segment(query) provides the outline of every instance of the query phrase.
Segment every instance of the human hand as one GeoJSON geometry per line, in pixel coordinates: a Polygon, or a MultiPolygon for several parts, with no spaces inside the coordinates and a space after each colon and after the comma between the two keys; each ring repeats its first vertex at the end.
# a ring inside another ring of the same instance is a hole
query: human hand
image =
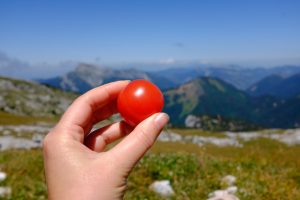
{"type": "Polygon", "coordinates": [[[98,87],[84,94],[75,100],[67,110],[53,130],[46,137],[43,144],[44,161],[46,178],[49,199],[56,200],[78,199],[97,200],[107,200],[122,199],[126,189],[126,180],[129,174],[135,165],[154,143],[157,137],[168,120],[168,116],[163,113],[158,113],[151,116],[143,121],[133,129],[123,121],[112,124],[94,131],[90,132],[94,124],[107,118],[117,112],[116,103],[117,97],[120,91],[125,88],[129,81],[118,81],[98,87]],[[104,152],[105,146],[122,137],[126,136],[123,140],[114,147],[108,151],[104,152]]]}

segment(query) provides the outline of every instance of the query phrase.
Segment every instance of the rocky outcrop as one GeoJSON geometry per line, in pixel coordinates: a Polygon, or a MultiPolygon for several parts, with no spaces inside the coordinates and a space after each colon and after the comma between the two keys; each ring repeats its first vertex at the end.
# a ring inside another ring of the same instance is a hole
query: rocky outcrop
{"type": "Polygon", "coordinates": [[[0,111],[2,111],[18,115],[37,116],[56,116],[62,114],[65,110],[75,98],[77,95],[72,93],[68,93],[44,86],[34,82],[17,80],[8,78],[0,77],[0,94],[1,92],[0,101],[0,111]]]}
{"type": "Polygon", "coordinates": [[[185,126],[188,128],[199,128],[197,129],[201,128],[201,120],[200,118],[193,115],[188,115],[185,120],[185,126]]]}
{"type": "Polygon", "coordinates": [[[258,138],[263,138],[272,139],[283,143],[289,145],[296,145],[300,144],[300,129],[292,129],[286,130],[281,133],[279,133],[277,129],[271,129],[269,130],[265,130],[257,132],[222,132],[219,134],[223,134],[223,137],[204,136],[192,135],[181,135],[177,133],[169,131],[164,131],[158,136],[158,141],[165,142],[173,142],[192,143],[197,145],[202,146],[206,144],[212,144],[221,147],[228,146],[243,147],[243,142],[254,140],[258,138]]]}
{"type": "Polygon", "coordinates": [[[242,144],[237,140],[225,137],[224,138],[216,137],[211,137],[192,135],[194,136],[190,135],[183,136],[177,133],[171,132],[169,131],[167,132],[163,131],[158,138],[158,141],[165,142],[175,142],[192,143],[197,145],[202,146],[206,144],[212,144],[218,146],[231,146],[242,147],[242,144]]]}
{"type": "Polygon", "coordinates": [[[45,136],[51,129],[51,125],[41,124],[39,125],[29,125],[7,126],[0,126],[0,151],[2,151],[12,149],[28,149],[39,148],[42,146],[42,142],[45,136]]]}

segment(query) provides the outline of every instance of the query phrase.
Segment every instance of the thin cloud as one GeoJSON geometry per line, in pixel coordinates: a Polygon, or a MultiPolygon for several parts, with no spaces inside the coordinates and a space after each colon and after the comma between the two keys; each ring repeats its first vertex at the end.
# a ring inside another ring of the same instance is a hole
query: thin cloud
{"type": "Polygon", "coordinates": [[[174,64],[176,62],[174,58],[168,58],[163,60],[162,61],[161,59],[160,64],[167,64],[165,65],[174,64]]]}
{"type": "Polygon", "coordinates": [[[184,48],[185,46],[185,44],[181,42],[176,42],[178,43],[174,43],[174,46],[178,48],[184,48]]]}
{"type": "Polygon", "coordinates": [[[5,76],[24,79],[31,79],[48,78],[56,76],[61,75],[70,71],[75,68],[78,63],[79,62],[73,61],[64,61],[59,63],[53,64],[46,63],[46,62],[42,63],[30,64],[26,62],[12,57],[1,51],[0,52],[0,76],[5,76]]]}
{"type": "Polygon", "coordinates": [[[5,53],[1,51],[0,52],[0,75],[5,76],[19,77],[22,73],[26,72],[29,68],[29,64],[26,62],[21,61],[15,58],[9,56],[5,53]]]}

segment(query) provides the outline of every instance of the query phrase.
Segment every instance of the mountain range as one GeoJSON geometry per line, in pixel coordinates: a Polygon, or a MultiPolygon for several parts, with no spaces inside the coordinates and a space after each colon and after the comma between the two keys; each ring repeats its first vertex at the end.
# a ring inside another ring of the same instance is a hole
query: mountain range
{"type": "Polygon", "coordinates": [[[165,98],[165,111],[171,115],[171,123],[177,126],[184,126],[188,117],[192,115],[189,119],[196,119],[200,120],[202,116],[207,116],[210,118],[219,118],[232,122],[244,122],[262,127],[275,127],[280,128],[297,127],[300,123],[300,90],[298,86],[300,82],[300,67],[296,66],[284,66],[272,68],[241,68],[237,66],[230,66],[222,67],[208,66],[184,68],[175,68],[152,72],[146,72],[134,69],[114,69],[85,64],[80,64],[76,69],[60,77],[44,80],[40,80],[41,83],[65,90],[82,93],[92,88],[105,83],[117,80],[126,79],[146,79],[151,81],[158,85],[164,92],[165,98]]]}
{"type": "Polygon", "coordinates": [[[174,124],[181,125],[183,126],[186,119],[188,115],[202,116],[203,115],[217,116],[221,116],[225,118],[238,119],[245,120],[250,118],[249,116],[251,107],[247,106],[250,104],[250,99],[247,94],[237,89],[231,85],[223,81],[209,77],[203,77],[194,79],[178,87],[169,90],[164,93],[166,103],[165,106],[165,110],[171,117],[171,122],[174,124]]]}
{"type": "Polygon", "coordinates": [[[119,80],[125,80],[144,79],[149,80],[153,82],[158,85],[161,89],[165,89],[174,86],[174,84],[163,77],[150,72],[146,72],[135,69],[124,69],[122,70],[102,67],[98,67],[94,65],[88,64],[82,64],[84,63],[78,65],[75,70],[68,73],[62,76],[52,78],[48,79],[38,80],[37,81],[43,84],[67,91],[71,91],[79,93],[83,93],[90,89],[103,84],[114,81],[119,80]]]}
{"type": "Polygon", "coordinates": [[[221,117],[233,121],[242,121],[262,127],[285,128],[300,126],[300,93],[295,97],[283,100],[283,99],[271,96],[267,96],[255,97],[251,96],[244,91],[237,89],[233,86],[221,80],[209,77],[204,77],[200,78],[197,78],[178,87],[169,90],[164,93],[166,101],[165,110],[171,117],[171,122],[180,126],[184,126],[187,118],[191,115],[200,118],[204,115],[207,115],[213,117],[221,117]]]}
{"type": "Polygon", "coordinates": [[[248,69],[236,69],[232,67],[222,69],[212,68],[205,66],[200,69],[200,67],[179,69],[172,69],[154,72],[146,72],[134,69],[120,69],[100,68],[96,66],[87,64],[80,64],[76,69],[62,76],[44,80],[39,80],[40,84],[35,82],[31,82],[0,77],[0,111],[8,112],[20,115],[47,116],[53,116],[60,115],[78,94],[74,93],[82,93],[96,86],[109,82],[122,79],[146,79],[155,83],[163,90],[165,98],[165,106],[164,111],[170,115],[172,126],[184,126],[201,128],[216,127],[227,130],[237,130],[258,127],[289,128],[300,127],[300,92],[299,88],[300,78],[299,67],[288,66],[284,72],[284,67],[275,68],[268,72],[264,72],[265,75],[260,74],[261,79],[249,86],[245,89],[241,89],[232,83],[238,80],[238,76],[244,77],[248,85],[256,79],[255,73],[259,73],[268,69],[251,69],[249,74],[245,74],[248,69]],[[205,76],[204,69],[210,76],[205,76]],[[65,92],[57,89],[60,89],[72,92],[65,92]],[[219,74],[222,78],[215,77],[219,74]]]}
{"type": "Polygon", "coordinates": [[[257,83],[253,85],[249,88],[247,90],[248,93],[253,96],[259,96],[268,95],[283,98],[288,98],[293,97],[299,94],[300,94],[300,73],[295,74],[289,77],[285,77],[278,75],[271,75],[266,77],[257,83]]]}
{"type": "Polygon", "coordinates": [[[156,72],[158,75],[162,76],[166,79],[172,81],[175,85],[179,85],[198,77],[213,77],[224,81],[234,86],[239,89],[244,90],[248,88],[262,79],[270,75],[274,74],[279,75],[283,77],[288,77],[297,73],[300,73],[300,66],[282,66],[270,68],[257,67],[255,68],[247,68],[235,65],[224,66],[204,65],[195,67],[177,68],[172,68],[156,72]]]}
{"type": "Polygon", "coordinates": [[[163,90],[175,87],[185,83],[198,77],[213,77],[229,83],[239,89],[245,90],[265,77],[272,75],[278,75],[282,77],[288,77],[297,73],[300,73],[300,66],[283,66],[271,68],[245,68],[237,66],[216,66],[204,65],[193,67],[172,68],[159,71],[148,72],[135,69],[114,69],[106,67],[99,67],[94,65],[81,63],[75,70],[61,76],[48,79],[38,80],[38,82],[61,89],[75,92],[82,93],[92,88],[105,83],[117,80],[126,79],[146,79],[153,82],[163,90]]]}

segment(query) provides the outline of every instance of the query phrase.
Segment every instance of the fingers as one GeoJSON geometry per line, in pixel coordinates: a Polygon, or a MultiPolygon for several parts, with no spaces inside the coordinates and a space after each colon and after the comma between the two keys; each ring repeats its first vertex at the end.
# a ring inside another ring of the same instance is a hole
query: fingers
{"type": "Polygon", "coordinates": [[[101,108],[100,108],[93,113],[93,119],[90,121],[92,124],[93,125],[105,119],[106,119],[112,115],[118,112],[116,104],[117,105],[116,101],[117,100],[117,98],[106,105],[101,108]]]}
{"type": "Polygon", "coordinates": [[[108,152],[111,156],[115,157],[117,162],[117,166],[125,167],[126,170],[131,170],[137,162],[147,151],[154,143],[156,139],[160,133],[163,127],[165,126],[169,119],[168,115],[164,113],[159,113],[153,115],[140,123],[128,136],[111,150],[108,152]]]}
{"type": "Polygon", "coordinates": [[[59,123],[58,122],[57,128],[61,127],[64,129],[68,128],[74,130],[78,130],[77,132],[71,131],[63,131],[69,134],[75,139],[79,141],[83,141],[84,134],[91,126],[91,122],[95,121],[109,115],[114,112],[116,105],[116,100],[118,95],[127,85],[130,81],[117,81],[107,84],[106,84],[91,90],[77,98],[67,110],[62,117],[59,123]],[[101,113],[100,108],[104,108],[101,116],[94,116],[101,113]],[[106,107],[105,106],[112,102],[114,103],[106,107]]]}
{"type": "Polygon", "coordinates": [[[121,138],[130,133],[133,129],[132,127],[125,123],[126,122],[121,121],[104,127],[96,130],[91,133],[85,138],[84,142],[87,147],[94,151],[99,152],[103,151],[106,146],[107,145],[121,138]]]}

